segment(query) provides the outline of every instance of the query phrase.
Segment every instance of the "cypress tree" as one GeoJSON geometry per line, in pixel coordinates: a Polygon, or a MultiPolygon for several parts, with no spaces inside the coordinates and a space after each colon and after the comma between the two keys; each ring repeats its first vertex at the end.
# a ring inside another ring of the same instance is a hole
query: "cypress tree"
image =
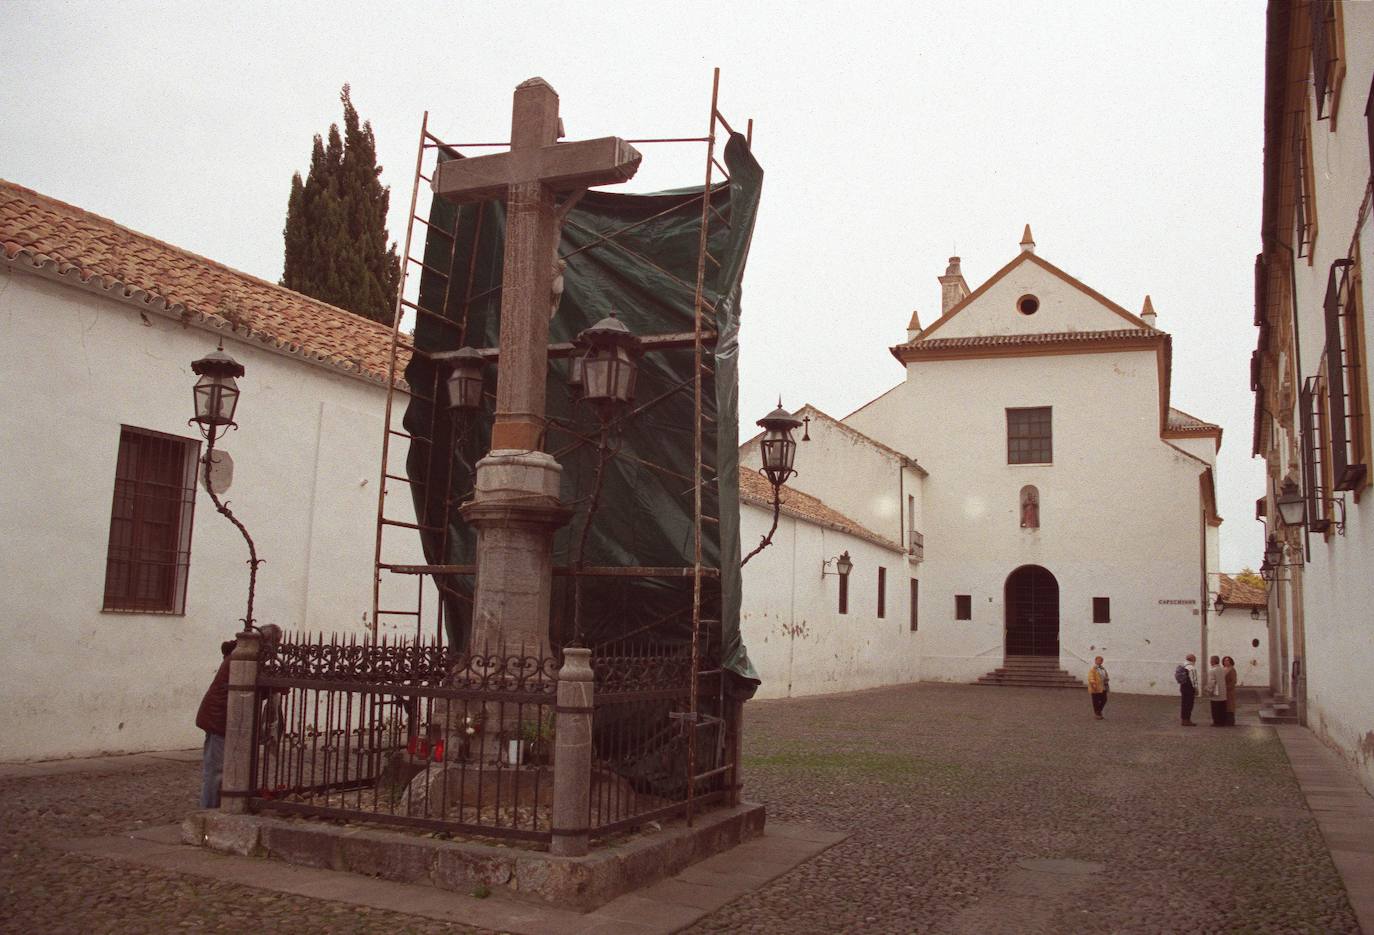
{"type": "Polygon", "coordinates": [[[381,166],[377,165],[375,139],[369,122],[361,122],[351,101],[349,84],[340,91],[344,112],[344,131],[341,137],[337,123],[330,126],[327,141],[317,134],[314,138],[309,171],[304,181],[298,172],[292,178],[284,230],[284,264],[281,285],[388,325],[392,323],[400,270],[395,241],[388,248],[386,220],[390,190],[380,183],[381,166]]]}

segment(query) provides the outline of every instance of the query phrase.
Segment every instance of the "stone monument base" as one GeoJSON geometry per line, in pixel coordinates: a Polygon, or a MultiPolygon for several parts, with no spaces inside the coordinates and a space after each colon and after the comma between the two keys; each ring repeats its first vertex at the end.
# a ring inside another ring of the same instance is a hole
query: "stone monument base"
{"type": "Polygon", "coordinates": [[[694,863],[764,833],[765,806],[747,803],[738,806],[712,808],[697,816],[691,829],[681,820],[666,822],[660,831],[637,833],[617,843],[600,846],[584,857],[556,857],[545,852],[462,841],[447,841],[370,827],[332,825],[317,821],[208,810],[193,813],[182,822],[182,842],[225,853],[269,858],[312,867],[356,873],[399,882],[428,885],[471,895],[476,889],[500,890],[511,896],[586,912],[626,893],[675,874],[694,863]]]}

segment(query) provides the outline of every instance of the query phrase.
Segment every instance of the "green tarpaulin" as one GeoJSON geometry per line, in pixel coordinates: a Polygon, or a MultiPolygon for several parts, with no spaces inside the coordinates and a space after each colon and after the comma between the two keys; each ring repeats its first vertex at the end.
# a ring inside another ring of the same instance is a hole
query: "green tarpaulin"
{"type": "MultiPolygon", "coordinates": [[[[577,512],[555,537],[554,565],[573,565],[592,501],[597,503],[581,560],[584,565],[678,567],[693,565],[693,350],[685,349],[646,352],[640,361],[635,404],[643,409],[612,432],[608,458],[597,443],[600,423],[586,404],[574,402],[568,383],[571,359],[550,360],[547,387],[548,426],[543,447],[563,465],[561,499],[577,512]],[[604,460],[600,490],[594,491],[598,462],[604,460]]],[[[741,283],[764,175],[740,135],[731,136],[722,156],[730,181],[712,189],[706,265],[706,326],[718,335],[705,352],[703,472],[703,563],[721,573],[705,581],[701,617],[721,624],[707,652],[720,657],[740,694],[749,694],[758,682],[739,635],[740,571],[738,480],[738,332],[741,283]]],[[[612,311],[638,337],[692,332],[702,216],[701,187],[644,195],[588,191],[564,223],[559,254],[566,259],[565,290],[551,322],[550,342],[566,342],[612,311]]],[[[505,213],[499,201],[456,207],[437,198],[432,208],[418,305],[443,313],[451,324],[421,314],[416,322],[414,354],[405,374],[410,385],[442,402],[444,375],[426,354],[467,346],[497,347],[505,213]]],[[[407,461],[427,561],[433,564],[474,564],[475,534],[456,509],[471,493],[476,462],[488,451],[497,368],[488,366],[486,408],[474,416],[436,412],[427,400],[413,396],[404,416],[408,433],[433,440],[412,442],[407,461]]],[[[555,577],[550,631],[555,647],[576,639],[594,649],[626,640],[683,643],[691,641],[692,577],[582,577],[581,613],[574,613],[574,577],[555,577]]],[[[440,575],[449,641],[465,649],[471,630],[472,576],[440,575]]]]}

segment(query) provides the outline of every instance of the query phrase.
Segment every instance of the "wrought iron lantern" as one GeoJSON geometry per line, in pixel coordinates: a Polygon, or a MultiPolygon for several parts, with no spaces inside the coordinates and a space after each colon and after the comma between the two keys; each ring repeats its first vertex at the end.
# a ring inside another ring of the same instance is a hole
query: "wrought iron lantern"
{"type": "Polygon", "coordinates": [[[1290,478],[1284,481],[1276,503],[1281,521],[1286,526],[1294,527],[1302,525],[1305,520],[1305,501],[1297,483],[1290,478]]]}
{"type": "Polygon", "coordinates": [[[793,465],[796,451],[796,442],[791,433],[803,423],[784,410],[779,399],[778,407],[755,423],[765,430],[760,445],[760,451],[763,471],[772,486],[776,489],[785,483],[795,472],[793,465]]]}
{"type": "Polygon", "coordinates": [[[224,427],[237,427],[233,420],[239,395],[236,378],[244,375],[246,368],[224,352],[222,340],[216,351],[192,363],[192,369],[199,377],[193,391],[195,416],[190,420],[198,425],[208,442],[202,461],[205,472],[205,488],[218,512],[225,516],[242,534],[248,546],[250,570],[246,611],[243,621],[245,632],[255,629],[254,606],[257,569],[262,562],[257,556],[255,543],[244,525],[233,513],[228,504],[220,499],[210,478],[216,439],[224,427]]]}
{"type": "Polygon", "coordinates": [[[1270,534],[1268,537],[1264,554],[1264,564],[1267,564],[1272,569],[1276,569],[1282,564],[1283,554],[1282,546],[1278,542],[1274,535],[1270,534]]]}
{"type": "Polygon", "coordinates": [[[1275,566],[1270,563],[1267,556],[1260,565],[1260,574],[1263,580],[1267,582],[1274,582],[1276,575],[1275,566]]]}
{"type": "Polygon", "coordinates": [[[1227,606],[1226,602],[1220,593],[1218,593],[1214,602],[1214,607],[1215,613],[1219,616],[1223,614],[1227,606]]]}
{"type": "Polygon", "coordinates": [[[200,377],[193,388],[194,408],[195,414],[191,421],[197,424],[204,435],[211,443],[224,427],[236,427],[234,416],[239,396],[236,378],[244,375],[245,367],[223,351],[222,340],[217,350],[193,362],[192,371],[200,377]]]}
{"type": "Polygon", "coordinates": [[[450,410],[471,412],[481,408],[483,393],[483,379],[484,361],[480,353],[472,347],[462,347],[447,359],[451,369],[446,382],[450,410]]]}
{"type": "Polygon", "coordinates": [[[579,361],[573,363],[573,376],[580,377],[582,397],[602,410],[610,410],[629,404],[634,397],[639,351],[639,339],[612,313],[578,335],[578,344],[586,348],[579,361]]]}
{"type": "Polygon", "coordinates": [[[1250,613],[1250,618],[1254,621],[1258,621],[1260,618],[1260,612],[1258,607],[1252,607],[1250,613]]]}
{"type": "Polygon", "coordinates": [[[853,564],[847,549],[836,558],[823,560],[822,573],[823,577],[828,574],[837,574],[842,577],[846,577],[852,572],[853,564]],[[832,572],[826,570],[833,561],[836,569],[832,572]]]}

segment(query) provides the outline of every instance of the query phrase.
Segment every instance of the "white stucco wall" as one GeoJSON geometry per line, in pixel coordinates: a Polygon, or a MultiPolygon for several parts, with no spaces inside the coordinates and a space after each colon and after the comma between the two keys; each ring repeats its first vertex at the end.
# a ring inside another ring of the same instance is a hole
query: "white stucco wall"
{"type": "Polygon", "coordinates": [[[1219,616],[1214,613],[1209,614],[1207,655],[1230,656],[1235,660],[1239,685],[1266,689],[1269,684],[1269,639],[1267,615],[1261,612],[1259,619],[1252,619],[1249,610],[1231,607],[1219,616]],[[1258,639],[1258,647],[1252,644],[1258,639]]]}
{"type": "MultiPolygon", "coordinates": [[[[1344,494],[1346,516],[1345,535],[1311,535],[1311,557],[1302,574],[1305,645],[1293,648],[1294,656],[1305,654],[1307,726],[1348,761],[1368,790],[1374,793],[1374,648],[1374,496],[1367,488],[1357,501],[1351,493],[1344,494]]],[[[1355,230],[1371,166],[1363,116],[1374,65],[1374,4],[1343,4],[1346,75],[1343,80],[1337,122],[1312,120],[1312,151],[1316,177],[1317,234],[1311,265],[1299,258],[1296,273],[1302,359],[1298,362],[1303,376],[1317,373],[1325,340],[1322,307],[1330,264],[1346,254],[1354,237],[1358,233],[1363,280],[1362,299],[1366,351],[1374,350],[1374,225],[1367,217],[1363,229],[1355,230]]],[[[1364,401],[1366,413],[1374,406],[1374,395],[1364,401]]]]}
{"type": "MultiPolygon", "coordinates": [[[[1154,351],[1118,351],[1109,353],[913,362],[906,381],[844,421],[899,450],[918,451],[929,474],[924,483],[925,562],[922,568],[922,679],[969,681],[1001,664],[1004,655],[1005,581],[1017,567],[1034,563],[1051,571],[1060,586],[1061,665],[1079,675],[1096,653],[1106,656],[1116,691],[1173,694],[1172,668],[1185,652],[1200,650],[1204,579],[1198,478],[1205,465],[1159,439],[1158,371],[1154,351]],[[1053,465],[1007,465],[1006,408],[1052,406],[1053,465]],[[1041,528],[1019,528],[1019,491],[1030,483],[1040,492],[1041,528]],[[1111,598],[1111,623],[1092,624],[1092,597],[1111,598]],[[972,596],[973,620],[955,621],[955,594],[972,596]]],[[[1039,281],[1013,281],[1008,292],[1036,291],[1044,303],[1054,293],[1039,281]]],[[[975,328],[977,302],[960,314],[975,328]]]]}
{"type": "MultiPolygon", "coordinates": [[[[771,546],[753,558],[744,569],[741,632],[750,657],[762,680],[757,697],[773,698],[841,692],[914,681],[918,678],[920,633],[910,631],[909,608],[910,581],[919,566],[909,566],[904,556],[863,539],[783,515],[771,546]],[[822,562],[848,550],[854,565],[850,576],[848,614],[838,613],[839,578],[834,574],[821,576],[822,562]],[[877,618],[877,567],[887,568],[886,617],[877,618]]],[[[754,542],[768,530],[772,512],[746,502],[741,507],[741,541],[754,542]]]]}
{"type": "MultiPolygon", "coordinates": [[[[247,594],[247,545],[201,489],[197,490],[185,615],[101,612],[117,450],[122,424],[188,438],[200,438],[188,421],[194,377],[188,364],[215,348],[216,334],[60,282],[0,269],[0,525],[8,544],[0,555],[6,650],[0,658],[0,761],[198,746],[203,736],[193,725],[198,702],[220,661],[219,644],[238,630],[247,594]]],[[[254,538],[261,558],[255,608],[258,621],[288,628],[363,633],[370,615],[376,500],[385,389],[227,336],[224,348],[246,366],[238,412],[239,428],[219,445],[234,458],[233,484],[225,497],[254,538]]],[[[421,562],[418,540],[396,541],[396,561],[421,562]]],[[[397,519],[414,517],[404,487],[387,513],[397,519]]],[[[414,587],[394,599],[414,602],[414,587]]]]}

